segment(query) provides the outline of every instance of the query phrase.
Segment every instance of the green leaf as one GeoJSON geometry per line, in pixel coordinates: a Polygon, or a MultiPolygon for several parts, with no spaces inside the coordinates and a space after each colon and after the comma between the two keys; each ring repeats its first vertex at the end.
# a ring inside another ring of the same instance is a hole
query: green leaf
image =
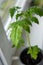
{"type": "Polygon", "coordinates": [[[22,21],[18,24],[21,26],[22,26],[22,28],[26,31],[30,33],[30,28],[28,24],[27,20],[23,19],[25,20],[20,20],[22,21]]]}
{"type": "Polygon", "coordinates": [[[35,23],[39,24],[39,22],[37,18],[36,17],[32,17],[31,21],[35,22],[35,23]]]}
{"type": "Polygon", "coordinates": [[[28,32],[30,33],[30,27],[27,25],[23,25],[23,29],[28,32]]]}
{"type": "Polygon", "coordinates": [[[20,39],[21,39],[22,31],[22,27],[18,26],[14,28],[11,30],[11,32],[10,37],[13,43],[13,46],[17,47],[18,44],[20,39]]]}
{"type": "Polygon", "coordinates": [[[28,19],[25,19],[26,23],[31,26],[32,26],[32,22],[28,19]]]}
{"type": "Polygon", "coordinates": [[[34,53],[34,54],[38,54],[40,51],[40,50],[37,45],[33,47],[34,53]]]}
{"type": "Polygon", "coordinates": [[[30,23],[28,22],[26,21],[28,20],[23,19],[25,20],[21,20],[11,23],[9,27],[9,28],[13,28],[18,26],[17,25],[21,26],[24,30],[30,33],[30,26],[29,28],[30,23]]]}
{"type": "Polygon", "coordinates": [[[17,27],[17,22],[14,22],[10,24],[8,28],[8,29],[12,28],[12,29],[16,27],[17,27]]]}
{"type": "Polygon", "coordinates": [[[28,23],[27,20],[23,19],[25,20],[20,20],[22,21],[18,24],[21,26],[22,26],[22,28],[26,31],[30,33],[30,28],[28,23]]]}
{"type": "Polygon", "coordinates": [[[35,13],[40,16],[43,16],[43,8],[39,7],[35,7],[34,10],[35,13]]]}
{"type": "Polygon", "coordinates": [[[32,52],[31,57],[36,60],[38,56],[38,55],[33,53],[32,52]]]}
{"type": "Polygon", "coordinates": [[[23,13],[19,13],[16,15],[16,19],[17,19],[23,15],[23,13]]]}
{"type": "Polygon", "coordinates": [[[34,49],[30,48],[29,49],[27,53],[28,54],[32,54],[33,50],[34,49]]]}
{"type": "Polygon", "coordinates": [[[40,16],[43,16],[43,8],[36,6],[34,6],[29,9],[29,10],[32,14],[36,14],[40,16]]]}
{"type": "Polygon", "coordinates": [[[13,16],[18,9],[20,9],[20,7],[12,7],[14,8],[10,8],[10,14],[12,18],[13,16]]]}
{"type": "Polygon", "coordinates": [[[19,47],[24,46],[24,40],[21,38],[19,41],[17,48],[21,48],[19,47]]]}
{"type": "Polygon", "coordinates": [[[10,8],[10,14],[12,18],[16,10],[14,9],[16,8],[10,8]]]}
{"type": "Polygon", "coordinates": [[[39,50],[38,46],[33,46],[30,48],[29,49],[27,53],[28,54],[29,54],[32,56],[30,57],[36,60],[38,56],[39,51],[40,53],[40,48],[39,50]]]}

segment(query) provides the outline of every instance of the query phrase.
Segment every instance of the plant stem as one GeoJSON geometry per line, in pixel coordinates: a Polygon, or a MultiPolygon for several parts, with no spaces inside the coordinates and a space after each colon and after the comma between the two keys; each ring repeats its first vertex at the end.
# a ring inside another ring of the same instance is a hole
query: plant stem
{"type": "Polygon", "coordinates": [[[30,36],[28,32],[26,32],[26,36],[29,47],[30,49],[31,47],[30,40],[30,36]]]}

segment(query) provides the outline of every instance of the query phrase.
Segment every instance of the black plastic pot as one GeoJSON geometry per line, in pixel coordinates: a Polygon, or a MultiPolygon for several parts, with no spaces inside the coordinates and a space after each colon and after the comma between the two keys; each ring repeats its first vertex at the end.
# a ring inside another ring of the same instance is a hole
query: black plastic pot
{"type": "Polygon", "coordinates": [[[43,56],[42,52],[38,53],[38,58],[35,60],[31,58],[30,54],[27,54],[28,48],[27,48],[23,50],[20,55],[20,59],[23,64],[28,65],[36,65],[41,62],[42,58],[43,60],[43,56]]]}

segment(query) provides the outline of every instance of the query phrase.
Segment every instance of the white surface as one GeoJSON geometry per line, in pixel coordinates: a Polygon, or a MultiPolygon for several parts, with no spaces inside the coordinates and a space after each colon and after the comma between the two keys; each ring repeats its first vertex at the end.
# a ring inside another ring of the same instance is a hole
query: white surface
{"type": "Polygon", "coordinates": [[[42,50],[43,48],[43,17],[39,17],[38,15],[39,24],[38,25],[34,23],[33,22],[33,26],[31,27],[30,40],[31,44],[34,45],[38,45],[42,50]]]}
{"type": "Polygon", "coordinates": [[[0,47],[0,57],[4,65],[8,65],[3,53],[0,47]]]}

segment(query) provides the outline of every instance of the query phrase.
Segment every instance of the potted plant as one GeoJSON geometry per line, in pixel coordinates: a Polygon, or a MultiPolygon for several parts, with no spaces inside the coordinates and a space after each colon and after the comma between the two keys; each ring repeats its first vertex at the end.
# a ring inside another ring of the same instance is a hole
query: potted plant
{"type": "Polygon", "coordinates": [[[32,3],[30,4],[34,5],[43,7],[43,0],[32,0],[32,3]]]}
{"type": "Polygon", "coordinates": [[[40,16],[43,16],[43,9],[39,7],[33,6],[35,7],[32,7],[25,11],[19,12],[20,11],[19,8],[21,7],[16,7],[10,8],[10,11],[11,19],[16,11],[18,13],[15,15],[16,19],[16,21],[10,24],[9,29],[11,29],[10,34],[10,39],[11,39],[13,43],[12,42],[12,47],[14,47],[19,48],[21,44],[25,43],[24,42],[24,39],[22,38],[22,34],[23,28],[25,30],[26,34],[26,36],[28,43],[29,46],[22,51],[20,55],[20,60],[21,60],[23,64],[28,65],[35,65],[39,63],[42,59],[43,55],[40,48],[36,45],[35,46],[31,46],[30,41],[29,35],[30,33],[30,25],[31,27],[33,22],[37,24],[39,24],[39,23],[38,19],[34,16],[36,14],[40,16]]]}

